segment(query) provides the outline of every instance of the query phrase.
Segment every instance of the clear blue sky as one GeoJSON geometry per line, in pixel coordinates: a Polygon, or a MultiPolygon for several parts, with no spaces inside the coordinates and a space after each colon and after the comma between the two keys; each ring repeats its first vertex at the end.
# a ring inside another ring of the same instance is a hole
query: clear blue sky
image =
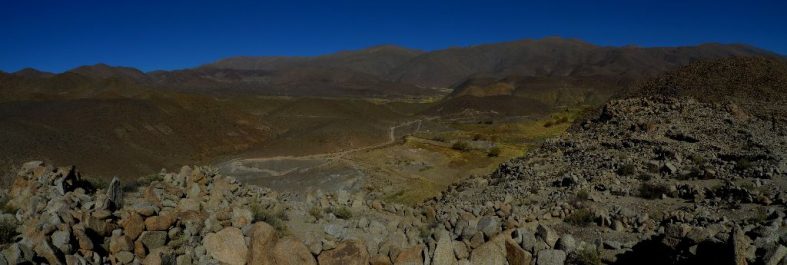
{"type": "Polygon", "coordinates": [[[678,46],[707,42],[746,43],[787,55],[787,1],[680,1],[553,1],[363,1],[198,1],[72,1],[0,0],[0,70],[9,72],[29,67],[58,72],[81,65],[103,63],[136,67],[146,71],[192,67],[229,56],[246,55],[316,55],[382,44],[394,44],[426,50],[549,36],[577,38],[600,45],[678,46]]]}

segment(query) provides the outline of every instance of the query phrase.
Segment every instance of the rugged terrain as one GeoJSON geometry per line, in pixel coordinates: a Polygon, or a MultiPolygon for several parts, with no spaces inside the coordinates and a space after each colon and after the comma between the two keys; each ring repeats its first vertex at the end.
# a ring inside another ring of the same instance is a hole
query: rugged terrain
{"type": "MultiPolygon", "coordinates": [[[[780,61],[740,58],[693,64],[657,78],[632,94],[611,101],[575,120],[565,134],[547,139],[521,157],[502,164],[491,174],[459,179],[433,197],[416,204],[401,204],[374,186],[326,191],[280,192],[263,187],[244,184],[209,167],[183,167],[177,172],[163,172],[131,181],[114,180],[107,185],[84,177],[73,167],[56,168],[41,162],[24,163],[14,175],[0,219],[3,247],[0,263],[86,264],[540,264],[785,264],[787,253],[787,211],[787,128],[781,111],[785,105],[772,105],[774,97],[762,98],[762,90],[777,96],[786,90],[780,76],[765,75],[784,68],[780,61]],[[692,97],[689,84],[699,84],[720,65],[737,65],[726,74],[747,89],[731,99],[723,96],[726,87],[708,88],[706,97],[692,97]],[[663,93],[665,84],[674,92],[663,93]]],[[[425,144],[428,139],[405,139],[405,145],[425,144]]],[[[393,149],[375,149],[362,151],[359,156],[370,156],[368,152],[393,149]]]]}
{"type": "Polygon", "coordinates": [[[28,68],[12,73],[0,73],[0,168],[8,169],[30,160],[42,160],[54,163],[77,164],[92,176],[107,179],[115,175],[125,178],[156,173],[162,168],[176,168],[183,164],[212,164],[240,158],[314,155],[377,145],[388,141],[388,128],[404,122],[429,119],[426,128],[455,127],[455,120],[493,122],[525,117],[538,120],[568,109],[600,105],[617,92],[630,87],[638,81],[698,60],[736,56],[775,56],[767,51],[743,45],[708,44],[689,47],[644,48],[634,47],[603,47],[572,39],[545,38],[430,51],[420,51],[389,45],[309,57],[235,57],[190,69],[144,72],[134,68],[101,64],[78,67],[63,73],[48,73],[28,68]]]}

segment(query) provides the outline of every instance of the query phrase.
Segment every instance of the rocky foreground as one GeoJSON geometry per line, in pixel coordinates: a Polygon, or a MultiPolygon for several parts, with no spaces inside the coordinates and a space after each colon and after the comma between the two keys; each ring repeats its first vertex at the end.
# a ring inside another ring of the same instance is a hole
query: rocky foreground
{"type": "Polygon", "coordinates": [[[438,197],[413,207],[384,202],[367,194],[315,194],[304,199],[278,193],[267,188],[241,184],[231,177],[218,175],[206,167],[183,167],[180,171],[143,178],[137,186],[115,180],[105,187],[85,181],[73,167],[58,168],[38,162],[25,163],[6,195],[7,202],[0,220],[3,247],[0,264],[446,264],[787,264],[787,225],[785,218],[787,159],[787,125],[757,117],[732,104],[701,103],[688,98],[634,98],[609,102],[599,113],[577,124],[564,137],[549,140],[528,156],[505,163],[493,175],[469,179],[451,187],[438,197]]]}

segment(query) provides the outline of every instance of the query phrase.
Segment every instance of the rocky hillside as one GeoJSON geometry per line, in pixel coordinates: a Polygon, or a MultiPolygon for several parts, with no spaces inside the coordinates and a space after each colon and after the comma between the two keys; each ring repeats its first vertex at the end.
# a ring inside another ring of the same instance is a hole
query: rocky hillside
{"type": "Polygon", "coordinates": [[[0,219],[3,248],[0,260],[8,263],[89,264],[527,264],[691,264],[711,262],[715,264],[780,264],[787,252],[785,217],[787,157],[786,126],[745,114],[733,105],[703,103],[687,98],[635,98],[609,102],[598,115],[578,124],[568,135],[548,141],[525,157],[505,163],[492,175],[470,179],[453,186],[438,197],[414,207],[384,202],[374,193],[314,193],[304,197],[281,194],[266,188],[241,184],[231,177],[217,175],[208,167],[183,167],[178,173],[163,173],[133,182],[114,180],[105,187],[86,181],[74,167],[56,168],[37,162],[24,163],[6,196],[5,212],[0,219]]]}

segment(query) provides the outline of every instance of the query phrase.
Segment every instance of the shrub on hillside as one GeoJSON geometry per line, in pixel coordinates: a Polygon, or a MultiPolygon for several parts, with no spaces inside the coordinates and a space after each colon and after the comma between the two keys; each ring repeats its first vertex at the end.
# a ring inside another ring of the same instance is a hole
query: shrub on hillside
{"type": "Polygon", "coordinates": [[[593,223],[594,221],[593,215],[591,211],[587,209],[581,208],[583,209],[578,209],[574,211],[563,220],[570,224],[578,226],[587,226],[593,223]]]}
{"type": "Polygon", "coordinates": [[[9,218],[0,218],[0,244],[6,244],[14,242],[14,238],[18,235],[16,229],[18,225],[13,219],[9,218]]]}
{"type": "Polygon", "coordinates": [[[637,174],[637,168],[635,165],[631,164],[626,164],[620,167],[619,167],[617,171],[618,175],[623,176],[630,176],[635,174],[636,172],[637,174]]]}
{"type": "Polygon", "coordinates": [[[342,219],[348,219],[352,218],[353,214],[351,210],[347,207],[343,206],[339,207],[337,207],[329,208],[329,212],[336,216],[337,218],[342,219]]]}
{"type": "Polygon", "coordinates": [[[589,248],[585,248],[578,251],[572,255],[571,260],[568,264],[587,265],[603,265],[602,260],[599,253],[596,249],[589,248]]]}
{"type": "Polygon", "coordinates": [[[669,189],[666,185],[662,184],[642,183],[639,188],[639,193],[640,197],[647,199],[655,199],[659,198],[664,194],[669,194],[669,189]]]}
{"type": "Polygon", "coordinates": [[[500,155],[501,151],[502,150],[498,147],[496,146],[491,148],[490,148],[487,153],[488,157],[498,157],[500,155]]]}
{"type": "Polygon", "coordinates": [[[287,231],[286,220],[287,222],[288,218],[286,214],[283,210],[271,209],[267,209],[258,204],[252,204],[250,208],[252,212],[254,222],[258,222],[261,221],[267,223],[276,229],[279,233],[283,233],[287,231]]]}
{"type": "Polygon", "coordinates": [[[460,140],[460,141],[455,142],[452,146],[452,149],[459,151],[465,152],[470,150],[470,147],[468,143],[460,140]]]}

